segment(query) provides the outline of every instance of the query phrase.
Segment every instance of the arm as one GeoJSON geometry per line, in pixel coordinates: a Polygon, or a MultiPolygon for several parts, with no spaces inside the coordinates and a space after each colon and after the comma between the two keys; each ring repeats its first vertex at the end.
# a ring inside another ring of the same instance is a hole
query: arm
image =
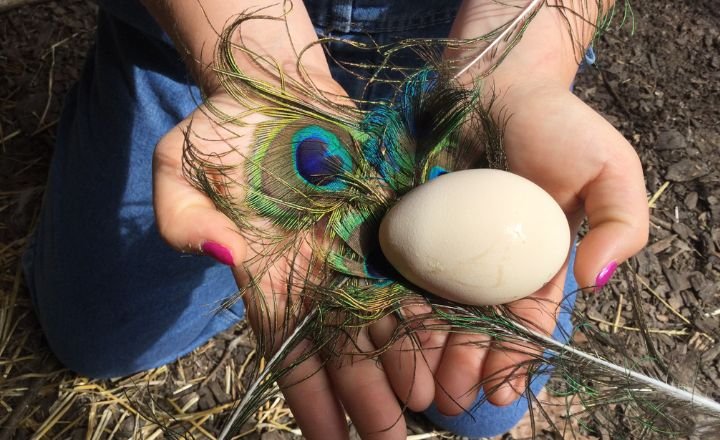
{"type": "MultiPolygon", "coordinates": [[[[519,87],[554,84],[569,90],[572,83],[582,56],[594,37],[599,14],[607,12],[615,2],[611,0],[547,0],[532,20],[531,24],[524,32],[521,39],[491,77],[491,83],[502,89],[508,86],[519,87]]],[[[466,0],[462,5],[451,30],[451,38],[471,38],[491,31],[514,19],[523,8],[531,4],[531,0],[515,0],[498,2],[497,0],[466,0]]],[[[485,63],[479,63],[478,67],[482,68],[485,63]]]]}
{"type": "MultiPolygon", "coordinates": [[[[242,37],[244,43],[259,53],[270,55],[279,62],[287,74],[297,76],[295,48],[305,47],[317,39],[314,29],[303,2],[292,2],[292,8],[280,1],[259,0],[238,2],[223,0],[199,0],[179,1],[157,0],[141,0],[145,6],[160,25],[173,39],[180,52],[185,56],[189,69],[205,93],[210,95],[218,89],[218,80],[211,68],[219,38],[224,28],[234,20],[239,13],[248,10],[262,10],[262,14],[275,17],[282,17],[284,9],[289,9],[286,21],[276,20],[251,20],[242,25],[242,35],[234,35],[235,41],[242,37]],[[260,38],[254,37],[271,35],[275,38],[260,38]],[[292,33],[292,39],[287,32],[292,33]]],[[[305,55],[308,62],[306,64],[314,69],[313,75],[330,77],[329,69],[321,47],[317,45],[305,55]]],[[[265,74],[253,64],[248,56],[238,51],[236,55],[240,63],[245,62],[242,67],[251,75],[265,74]]]]}

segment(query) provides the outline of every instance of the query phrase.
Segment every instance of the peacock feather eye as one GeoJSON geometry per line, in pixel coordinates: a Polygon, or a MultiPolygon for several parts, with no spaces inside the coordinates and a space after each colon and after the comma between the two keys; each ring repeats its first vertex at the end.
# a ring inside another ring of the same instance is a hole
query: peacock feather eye
{"type": "Polygon", "coordinates": [[[339,190],[345,188],[346,183],[339,177],[352,170],[352,159],[337,137],[333,133],[318,126],[309,126],[297,131],[293,137],[292,142],[294,153],[294,163],[297,174],[308,183],[326,190],[339,190]]]}
{"type": "Polygon", "coordinates": [[[378,242],[377,246],[373,249],[370,252],[365,258],[365,271],[370,278],[389,280],[396,279],[400,276],[397,271],[390,263],[383,254],[378,242]]]}
{"type": "Polygon", "coordinates": [[[283,228],[293,230],[309,228],[356,197],[358,187],[362,181],[358,164],[360,159],[356,144],[349,132],[341,126],[309,118],[297,118],[282,123],[276,120],[257,127],[254,152],[246,163],[248,180],[247,204],[260,215],[270,219],[277,225],[283,228]]]}

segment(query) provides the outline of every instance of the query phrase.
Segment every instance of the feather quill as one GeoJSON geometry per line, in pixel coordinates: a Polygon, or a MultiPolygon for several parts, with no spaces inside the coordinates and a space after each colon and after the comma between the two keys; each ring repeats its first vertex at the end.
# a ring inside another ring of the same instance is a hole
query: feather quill
{"type": "Polygon", "coordinates": [[[506,41],[515,32],[521,27],[523,23],[531,18],[546,2],[546,0],[532,0],[517,16],[514,20],[512,20],[498,36],[495,40],[494,40],[473,59],[463,67],[457,71],[452,79],[457,79],[486,57],[490,57],[498,48],[502,41],[506,41]]]}

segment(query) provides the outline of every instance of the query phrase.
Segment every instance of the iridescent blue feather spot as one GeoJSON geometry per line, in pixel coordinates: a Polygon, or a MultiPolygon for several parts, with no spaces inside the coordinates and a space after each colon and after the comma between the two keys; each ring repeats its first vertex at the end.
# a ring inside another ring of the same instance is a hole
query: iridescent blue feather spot
{"type": "Polygon", "coordinates": [[[298,175],[309,184],[325,190],[339,190],[345,188],[346,182],[339,176],[352,170],[352,160],[349,154],[336,135],[318,126],[307,126],[297,131],[292,138],[295,168],[298,175]]]}
{"type": "Polygon", "coordinates": [[[448,171],[444,168],[440,166],[434,166],[429,170],[428,175],[428,181],[435,179],[435,178],[448,173],[448,171]]]}

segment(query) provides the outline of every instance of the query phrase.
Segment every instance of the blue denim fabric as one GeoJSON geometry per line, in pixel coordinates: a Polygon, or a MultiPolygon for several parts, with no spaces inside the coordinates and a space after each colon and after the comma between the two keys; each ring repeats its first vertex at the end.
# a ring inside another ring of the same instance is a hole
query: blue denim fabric
{"type": "MultiPolygon", "coordinates": [[[[152,205],[152,153],[157,140],[195,108],[200,98],[171,42],[137,2],[101,1],[96,40],[78,84],[67,97],[60,124],[39,225],[24,258],[26,277],[38,316],[52,350],[63,363],[75,371],[93,377],[116,377],[163,365],[182,356],[241,319],[244,311],[241,302],[229,310],[219,308],[221,301],[237,290],[229,270],[207,257],[182,255],[169,248],[157,234],[152,205]]],[[[459,2],[314,0],[306,2],[319,34],[382,43],[411,36],[446,37],[459,2]]],[[[484,405],[470,417],[445,418],[432,410],[427,413],[439,426],[467,435],[484,436],[504,432],[517,422],[526,409],[522,404],[502,409],[484,405]]],[[[354,97],[378,98],[387,92],[380,87],[364,91],[364,86],[337,66],[332,69],[338,80],[354,97]]],[[[356,60],[357,55],[345,44],[331,48],[336,59],[356,60]]],[[[533,387],[539,390],[548,378],[540,376],[533,387]]],[[[561,315],[561,327],[569,329],[568,315],[561,315]]],[[[572,292],[577,288],[571,277],[565,291],[572,292]]]]}
{"type": "Polygon", "coordinates": [[[191,86],[181,59],[167,43],[138,32],[128,25],[102,12],[99,16],[96,44],[90,54],[80,80],[67,99],[60,124],[40,221],[34,240],[25,258],[27,278],[37,313],[51,348],[62,362],[75,371],[94,377],[121,376],[173,361],[241,318],[242,308],[217,312],[221,301],[237,290],[229,270],[209,258],[182,255],[169,248],[157,234],[152,205],[152,153],[159,138],[195,108],[200,97],[197,89],[191,86]]]}

